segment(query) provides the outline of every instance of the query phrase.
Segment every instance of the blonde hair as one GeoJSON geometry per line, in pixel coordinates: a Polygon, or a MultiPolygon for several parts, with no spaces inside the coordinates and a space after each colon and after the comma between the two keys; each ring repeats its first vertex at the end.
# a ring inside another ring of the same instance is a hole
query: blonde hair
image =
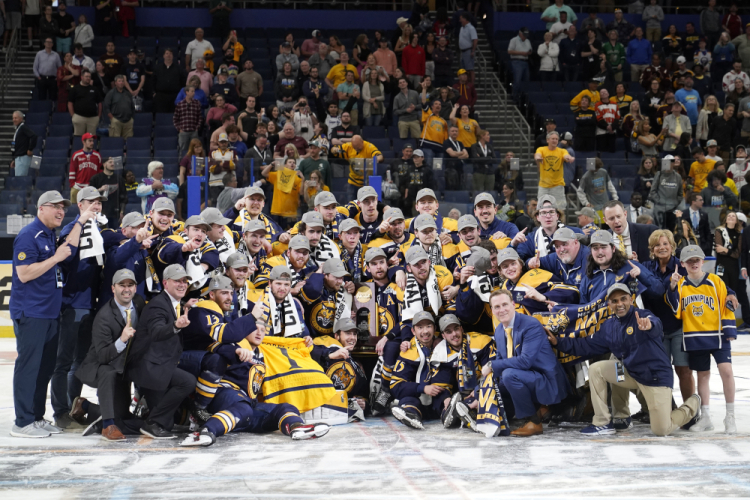
{"type": "Polygon", "coordinates": [[[660,229],[660,230],[654,231],[649,237],[648,241],[650,256],[652,259],[656,256],[653,251],[655,247],[659,244],[660,240],[662,237],[666,238],[672,249],[672,255],[674,255],[677,247],[673,234],[670,230],[660,229]]]}

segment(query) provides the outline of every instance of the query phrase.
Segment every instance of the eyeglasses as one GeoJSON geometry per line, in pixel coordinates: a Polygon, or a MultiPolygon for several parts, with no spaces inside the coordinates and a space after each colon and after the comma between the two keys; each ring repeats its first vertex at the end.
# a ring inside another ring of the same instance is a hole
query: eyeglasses
{"type": "Polygon", "coordinates": [[[554,216],[557,212],[554,210],[544,210],[538,212],[538,215],[544,217],[550,217],[554,216]]]}
{"type": "Polygon", "coordinates": [[[44,207],[48,207],[54,210],[59,211],[64,211],[65,209],[64,205],[60,204],[45,204],[41,206],[44,207]]]}

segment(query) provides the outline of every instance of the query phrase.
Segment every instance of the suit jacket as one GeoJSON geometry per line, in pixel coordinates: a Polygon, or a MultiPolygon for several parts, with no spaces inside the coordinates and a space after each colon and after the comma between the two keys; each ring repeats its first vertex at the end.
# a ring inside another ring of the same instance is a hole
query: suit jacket
{"type": "MultiPolygon", "coordinates": [[[[109,365],[119,374],[123,374],[126,361],[125,357],[127,349],[118,353],[114,343],[120,337],[125,326],[125,320],[113,297],[100,309],[94,320],[92,330],[92,343],[85,359],[75,374],[84,383],[92,387],[97,387],[96,379],[98,370],[101,365],[109,365]]],[[[133,325],[139,335],[138,324],[144,324],[141,320],[141,313],[145,305],[145,300],[140,296],[134,293],[133,302],[138,318],[137,323],[133,325]]]]}
{"type": "Polygon", "coordinates": [[[700,246],[706,255],[711,255],[713,251],[713,234],[710,228],[710,223],[707,212],[699,211],[700,217],[697,232],[693,226],[691,218],[690,208],[689,207],[682,212],[682,219],[688,221],[690,225],[700,242],[700,246]]]}
{"type": "MultiPolygon", "coordinates": [[[[628,217],[628,222],[631,223],[636,223],[636,220],[631,217],[635,214],[630,213],[631,205],[625,205],[625,210],[628,217]]],[[[641,215],[648,215],[652,217],[653,220],[654,218],[654,214],[652,210],[648,208],[642,206],[641,208],[640,206],[641,215]]]]}
{"type": "Polygon", "coordinates": [[[175,331],[174,323],[177,319],[176,312],[166,291],[162,291],[144,307],[139,321],[140,329],[134,338],[135,342],[131,348],[127,364],[129,378],[137,385],[148,389],[159,390],[166,389],[183,351],[182,331],[175,331]]]}
{"type": "Polygon", "coordinates": [[[495,339],[497,351],[497,357],[492,363],[492,367],[495,377],[499,377],[505,369],[514,369],[531,372],[541,375],[535,378],[536,399],[542,404],[555,404],[567,396],[568,392],[568,382],[561,364],[557,360],[541,323],[533,317],[515,312],[512,332],[514,351],[513,356],[508,359],[504,328],[501,323],[495,330],[495,339]]]}
{"type": "MultiPolygon", "coordinates": [[[[648,224],[638,224],[629,222],[629,227],[632,251],[634,251],[637,255],[639,262],[647,262],[650,258],[650,252],[648,242],[650,234],[659,229],[656,225],[648,224]]],[[[612,230],[609,231],[614,234],[612,230]]]]}

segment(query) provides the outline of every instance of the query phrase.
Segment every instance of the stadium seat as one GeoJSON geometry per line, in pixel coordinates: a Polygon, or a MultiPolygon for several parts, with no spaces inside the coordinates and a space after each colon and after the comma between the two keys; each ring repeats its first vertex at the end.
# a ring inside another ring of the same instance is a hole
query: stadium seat
{"type": "Polygon", "coordinates": [[[66,166],[64,163],[48,161],[45,164],[45,160],[43,158],[39,171],[39,177],[55,177],[60,180],[62,180],[63,176],[66,176],[68,171],[66,166]]]}
{"type": "Polygon", "coordinates": [[[40,190],[44,192],[52,190],[57,190],[59,191],[62,185],[61,178],[60,176],[40,176],[36,178],[35,189],[40,190]]]}
{"type": "Polygon", "coordinates": [[[124,138],[119,137],[102,137],[99,144],[99,148],[103,150],[105,149],[109,150],[114,149],[120,149],[120,156],[124,148],[125,144],[124,138]]]}
{"type": "Polygon", "coordinates": [[[464,203],[471,198],[469,198],[469,191],[444,191],[444,197],[445,201],[461,203],[464,203]]]}
{"type": "Polygon", "coordinates": [[[134,137],[143,138],[148,138],[150,143],[150,138],[152,134],[153,130],[151,124],[143,126],[134,126],[134,137]]]}
{"type": "Polygon", "coordinates": [[[144,137],[129,137],[126,142],[126,146],[128,153],[135,151],[150,151],[151,147],[151,142],[150,138],[144,137]]]}
{"type": "Polygon", "coordinates": [[[135,177],[139,180],[144,178],[148,176],[148,162],[145,163],[141,162],[133,163],[129,162],[126,169],[132,171],[135,177]]]}
{"type": "Polygon", "coordinates": [[[30,126],[35,125],[47,125],[49,121],[49,113],[41,112],[30,112],[25,115],[25,120],[26,125],[30,126]]]}
{"type": "Polygon", "coordinates": [[[333,178],[332,183],[331,189],[335,191],[346,191],[347,189],[348,180],[345,176],[340,178],[333,178]]]}
{"type": "Polygon", "coordinates": [[[49,137],[64,137],[68,138],[72,136],[73,132],[73,124],[67,125],[51,125],[49,128],[49,137]]]}
{"type": "Polygon", "coordinates": [[[133,212],[141,212],[142,208],[140,203],[127,203],[125,207],[125,213],[127,214],[133,212]]]}
{"type": "Polygon", "coordinates": [[[5,203],[0,205],[0,217],[6,217],[9,215],[21,215],[23,212],[23,207],[19,204],[15,204],[5,203]]]}
{"type": "Polygon", "coordinates": [[[394,151],[381,151],[382,155],[383,155],[384,159],[395,159],[397,153],[394,151]]]}
{"type": "Polygon", "coordinates": [[[102,161],[106,161],[107,158],[123,157],[124,156],[122,148],[116,148],[112,149],[100,149],[99,152],[102,158],[102,161]]]}
{"type": "Polygon", "coordinates": [[[619,201],[626,205],[630,203],[630,198],[632,193],[629,191],[618,191],[618,195],[619,201]]]}
{"type": "Polygon", "coordinates": [[[391,143],[390,139],[385,138],[375,139],[370,139],[368,138],[367,140],[372,143],[375,147],[382,151],[383,150],[387,150],[385,151],[391,150],[391,143]]]}
{"type": "Polygon", "coordinates": [[[28,125],[31,130],[37,135],[38,139],[37,143],[37,147],[41,146],[40,140],[42,140],[46,137],[47,133],[47,124],[38,124],[36,125],[28,125]]]}
{"type": "Polygon", "coordinates": [[[30,174],[25,176],[17,177],[7,177],[5,180],[5,189],[10,190],[22,190],[27,192],[31,190],[33,178],[30,174]]]}
{"type": "Polygon", "coordinates": [[[69,113],[65,112],[65,113],[57,112],[53,114],[49,125],[72,125],[72,118],[69,113]]]}
{"type": "Polygon", "coordinates": [[[68,151],[70,148],[70,135],[65,137],[48,137],[45,141],[45,152],[48,150],[63,150],[68,151]]]}
{"type": "Polygon", "coordinates": [[[163,152],[166,150],[173,151],[177,151],[178,144],[177,137],[168,137],[158,136],[154,138],[154,150],[163,152]]]}
{"type": "Polygon", "coordinates": [[[150,114],[142,113],[136,113],[134,116],[134,126],[140,126],[151,125],[154,117],[150,114]]]}
{"type": "Polygon", "coordinates": [[[167,126],[174,128],[173,121],[173,113],[156,113],[155,118],[155,123],[156,127],[167,126]]]}
{"type": "Polygon", "coordinates": [[[371,126],[365,126],[362,130],[362,136],[368,141],[372,142],[372,139],[381,139],[386,138],[386,132],[384,128],[379,126],[375,127],[371,126]]]}
{"type": "Polygon", "coordinates": [[[29,103],[29,113],[37,112],[41,112],[49,114],[51,113],[54,107],[55,102],[50,100],[30,100],[29,103]]]}
{"type": "Polygon", "coordinates": [[[170,125],[166,126],[157,126],[154,132],[154,137],[178,137],[178,132],[171,123],[170,125]]]}
{"type": "Polygon", "coordinates": [[[137,47],[144,49],[148,47],[156,47],[156,37],[152,36],[138,36],[136,42],[137,47]]]}
{"type": "Polygon", "coordinates": [[[163,172],[164,177],[178,177],[179,173],[179,169],[180,167],[178,163],[172,162],[164,162],[164,174],[163,172]]]}
{"type": "Polygon", "coordinates": [[[0,194],[0,204],[18,204],[25,208],[26,205],[26,200],[27,194],[25,190],[16,190],[4,189],[0,194]]]}

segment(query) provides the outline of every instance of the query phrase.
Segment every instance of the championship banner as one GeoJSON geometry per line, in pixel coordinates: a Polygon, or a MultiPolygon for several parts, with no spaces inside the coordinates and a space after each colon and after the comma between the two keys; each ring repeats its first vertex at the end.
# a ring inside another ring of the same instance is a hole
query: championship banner
{"type": "Polygon", "coordinates": [[[13,322],[10,317],[9,307],[12,276],[12,261],[0,261],[0,338],[14,338],[13,322]]]}

